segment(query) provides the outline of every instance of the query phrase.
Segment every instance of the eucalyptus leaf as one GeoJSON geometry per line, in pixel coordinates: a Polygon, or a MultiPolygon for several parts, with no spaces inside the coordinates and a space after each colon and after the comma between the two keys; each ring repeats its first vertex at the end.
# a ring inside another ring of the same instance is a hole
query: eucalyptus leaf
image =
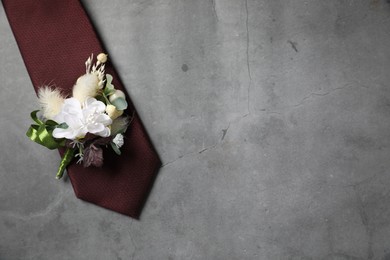
{"type": "Polygon", "coordinates": [[[37,113],[41,110],[34,110],[36,111],[32,111],[30,115],[31,115],[31,117],[36,123],[40,125],[40,124],[44,124],[43,123],[40,119],[38,119],[37,113]]]}
{"type": "Polygon", "coordinates": [[[113,106],[114,105],[115,106],[117,110],[124,110],[126,109],[128,105],[125,99],[120,97],[117,98],[111,102],[113,106]]]}
{"type": "Polygon", "coordinates": [[[115,91],[115,89],[104,88],[106,89],[104,89],[104,93],[107,97],[108,96],[112,95],[115,91]]]}
{"type": "Polygon", "coordinates": [[[113,79],[112,75],[108,74],[106,74],[106,84],[105,88],[111,90],[115,89],[114,88],[114,85],[112,85],[112,79],[113,79]]]}

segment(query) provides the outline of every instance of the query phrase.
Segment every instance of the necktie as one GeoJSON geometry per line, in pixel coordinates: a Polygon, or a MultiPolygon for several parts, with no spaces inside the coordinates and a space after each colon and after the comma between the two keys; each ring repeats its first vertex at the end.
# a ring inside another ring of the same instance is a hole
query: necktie
{"type": "MultiPolygon", "coordinates": [[[[81,3],[77,0],[2,0],[4,8],[35,90],[45,84],[55,85],[56,88],[60,88],[66,93],[70,93],[76,79],[85,72],[84,62],[92,53],[96,55],[105,51],[81,3]]],[[[119,156],[108,149],[104,152],[104,164],[102,168],[90,167],[85,168],[79,164],[73,163],[66,169],[77,197],[81,199],[129,216],[138,219],[144,203],[151,188],[158,170],[161,166],[161,162],[150,141],[129,97],[127,98],[129,105],[127,112],[130,116],[134,111],[134,117],[125,135],[125,143],[121,150],[123,155],[119,156]]],[[[116,88],[126,92],[118,76],[111,63],[106,63],[106,72],[112,75],[114,79],[113,83],[116,88]]]]}

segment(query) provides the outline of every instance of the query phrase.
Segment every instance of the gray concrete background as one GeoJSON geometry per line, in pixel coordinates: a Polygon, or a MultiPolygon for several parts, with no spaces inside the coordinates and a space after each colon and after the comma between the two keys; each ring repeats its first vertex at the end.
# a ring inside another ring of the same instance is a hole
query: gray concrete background
{"type": "Polygon", "coordinates": [[[54,177],[59,159],[58,155],[31,142],[24,135],[30,123],[29,113],[36,108],[33,89],[2,8],[0,8],[0,75],[1,83],[0,108],[1,114],[0,131],[0,259],[313,259],[390,259],[390,88],[390,4],[383,0],[298,0],[292,1],[272,0],[186,0],[100,1],[84,0],[84,4],[101,35],[164,163],[139,222],[76,199],[69,181],[57,181],[54,177]]]}

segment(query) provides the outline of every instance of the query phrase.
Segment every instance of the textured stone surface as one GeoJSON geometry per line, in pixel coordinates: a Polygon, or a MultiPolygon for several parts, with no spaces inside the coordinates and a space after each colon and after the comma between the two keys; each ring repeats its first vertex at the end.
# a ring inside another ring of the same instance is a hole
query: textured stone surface
{"type": "Polygon", "coordinates": [[[0,193],[0,259],[247,259],[390,259],[390,172],[390,72],[390,6],[385,0],[305,1],[228,0],[104,1],[89,0],[84,2],[127,88],[164,163],[140,220],[136,221],[76,199],[69,181],[55,181],[54,176],[59,159],[58,155],[30,142],[24,135],[30,122],[29,112],[36,108],[33,89],[2,8],[0,8],[0,76],[2,84],[0,99],[1,120],[0,193]]]}

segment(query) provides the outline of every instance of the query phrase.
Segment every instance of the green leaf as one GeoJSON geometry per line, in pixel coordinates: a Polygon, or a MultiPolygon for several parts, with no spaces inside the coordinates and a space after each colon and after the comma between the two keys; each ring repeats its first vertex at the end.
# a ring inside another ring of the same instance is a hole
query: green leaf
{"type": "Polygon", "coordinates": [[[115,91],[114,85],[112,83],[113,78],[112,75],[108,74],[106,74],[106,82],[103,92],[106,97],[113,94],[115,91]]]}
{"type": "Polygon", "coordinates": [[[111,102],[113,106],[114,105],[115,106],[117,110],[124,110],[126,109],[128,105],[125,99],[120,97],[118,98],[117,98],[111,102]]]}
{"type": "Polygon", "coordinates": [[[107,97],[108,96],[112,95],[115,91],[115,89],[110,89],[106,88],[104,89],[104,93],[107,97]]]}
{"type": "Polygon", "coordinates": [[[57,126],[58,124],[58,123],[52,120],[48,120],[44,123],[48,126],[57,126]]]}
{"type": "Polygon", "coordinates": [[[56,128],[67,129],[69,126],[64,122],[65,123],[58,124],[56,128]]]}
{"type": "Polygon", "coordinates": [[[114,85],[112,83],[112,79],[113,79],[112,75],[108,74],[106,74],[106,82],[105,89],[110,90],[114,90],[114,85]]]}
{"type": "Polygon", "coordinates": [[[119,149],[116,145],[116,144],[112,142],[110,143],[112,148],[116,154],[121,155],[121,151],[119,149]]]}
{"type": "Polygon", "coordinates": [[[112,77],[111,74],[106,74],[106,79],[107,81],[106,86],[110,86],[112,81],[112,77]]]}
{"type": "Polygon", "coordinates": [[[38,124],[40,125],[44,123],[42,121],[38,119],[37,114],[39,111],[40,110],[34,110],[36,111],[32,111],[30,115],[33,120],[34,121],[38,124]]]}
{"type": "Polygon", "coordinates": [[[106,101],[105,96],[101,95],[99,95],[95,97],[97,100],[102,102],[106,104],[106,101]]]}

